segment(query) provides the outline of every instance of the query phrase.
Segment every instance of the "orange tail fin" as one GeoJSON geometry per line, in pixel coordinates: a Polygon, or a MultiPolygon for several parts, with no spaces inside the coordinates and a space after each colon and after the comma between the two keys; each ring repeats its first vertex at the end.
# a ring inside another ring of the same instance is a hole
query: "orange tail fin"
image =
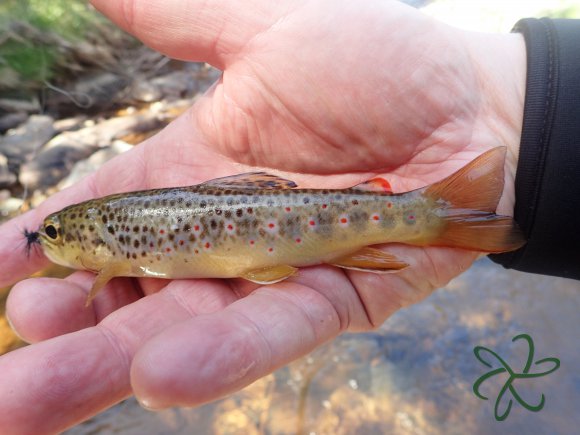
{"type": "Polygon", "coordinates": [[[452,175],[445,179],[426,188],[424,194],[442,203],[440,214],[444,219],[446,224],[444,230],[435,241],[428,242],[432,245],[456,247],[482,252],[497,253],[519,249],[525,242],[525,238],[515,222],[511,217],[498,215],[494,213],[502,193],[504,184],[504,164],[506,151],[505,147],[498,147],[486,152],[452,175]]]}

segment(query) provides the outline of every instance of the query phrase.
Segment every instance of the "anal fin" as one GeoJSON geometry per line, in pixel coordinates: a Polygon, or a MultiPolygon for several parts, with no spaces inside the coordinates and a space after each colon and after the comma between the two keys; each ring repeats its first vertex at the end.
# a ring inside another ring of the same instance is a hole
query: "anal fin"
{"type": "Polygon", "coordinates": [[[91,303],[98,293],[112,278],[120,276],[127,276],[130,271],[130,266],[120,263],[114,263],[106,266],[98,272],[95,280],[93,284],[85,302],[85,307],[89,307],[91,303]]]}
{"type": "Polygon", "coordinates": [[[329,264],[339,267],[347,269],[378,273],[396,272],[409,266],[407,262],[402,261],[392,254],[386,253],[375,248],[365,247],[355,253],[344,256],[329,262],[329,264]]]}
{"type": "Polygon", "coordinates": [[[241,277],[249,281],[259,284],[273,284],[282,281],[295,274],[298,270],[297,268],[287,265],[279,265],[277,266],[266,267],[249,271],[241,275],[241,277]]]}

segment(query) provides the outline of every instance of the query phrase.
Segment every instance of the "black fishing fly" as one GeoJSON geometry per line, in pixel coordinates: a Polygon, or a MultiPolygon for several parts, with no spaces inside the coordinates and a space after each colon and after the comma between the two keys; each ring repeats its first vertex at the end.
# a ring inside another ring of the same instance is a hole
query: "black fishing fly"
{"type": "Polygon", "coordinates": [[[40,242],[39,233],[38,231],[32,232],[25,229],[23,233],[26,239],[27,244],[26,245],[26,253],[28,258],[30,256],[30,252],[33,246],[40,246],[40,242]]]}

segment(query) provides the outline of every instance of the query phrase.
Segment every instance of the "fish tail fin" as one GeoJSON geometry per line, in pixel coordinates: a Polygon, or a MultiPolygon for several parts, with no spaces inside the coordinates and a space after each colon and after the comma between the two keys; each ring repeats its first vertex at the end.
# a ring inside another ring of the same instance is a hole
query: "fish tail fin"
{"type": "Polygon", "coordinates": [[[524,236],[512,217],[497,215],[495,211],[504,187],[504,164],[506,151],[506,147],[497,147],[483,154],[455,173],[443,180],[425,188],[424,194],[442,204],[439,213],[444,221],[443,230],[434,241],[429,241],[430,245],[457,247],[481,252],[496,253],[514,250],[522,246],[525,242],[524,236]]]}

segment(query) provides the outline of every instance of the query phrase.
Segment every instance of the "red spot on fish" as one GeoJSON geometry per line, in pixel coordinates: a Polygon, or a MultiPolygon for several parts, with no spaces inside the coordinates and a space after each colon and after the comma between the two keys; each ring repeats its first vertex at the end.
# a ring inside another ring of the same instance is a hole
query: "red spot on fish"
{"type": "Polygon", "coordinates": [[[269,249],[268,247],[268,252],[273,252],[273,248],[271,246],[269,249]]]}
{"type": "Polygon", "coordinates": [[[275,227],[275,224],[273,223],[269,223],[268,226],[271,230],[272,229],[275,227]]]}
{"type": "Polygon", "coordinates": [[[253,246],[255,243],[255,241],[254,240],[250,240],[249,243],[249,244],[253,246]]]}
{"type": "Polygon", "coordinates": [[[325,209],[329,206],[326,204],[322,204],[322,208],[325,209]]]}
{"type": "Polygon", "coordinates": [[[167,247],[166,250],[166,252],[169,252],[167,253],[171,252],[171,248],[167,247]]]}
{"type": "Polygon", "coordinates": [[[310,226],[315,226],[315,224],[316,224],[314,220],[310,220],[309,223],[310,226]]]}
{"type": "Polygon", "coordinates": [[[410,220],[414,220],[415,218],[415,216],[413,215],[409,215],[408,218],[410,220]]]}
{"type": "Polygon", "coordinates": [[[378,221],[380,219],[379,215],[375,214],[371,216],[373,217],[372,218],[374,221],[378,221]]]}
{"type": "Polygon", "coordinates": [[[211,244],[208,242],[206,242],[204,246],[207,250],[208,249],[211,247],[211,244]]]}
{"type": "Polygon", "coordinates": [[[348,221],[348,219],[343,217],[343,218],[340,219],[340,221],[342,224],[346,224],[348,221]]]}
{"type": "Polygon", "coordinates": [[[291,208],[289,207],[285,207],[285,211],[287,212],[291,212],[291,208]]]}
{"type": "Polygon", "coordinates": [[[159,232],[160,234],[164,234],[165,233],[164,229],[160,229],[159,232]]]}
{"type": "Polygon", "coordinates": [[[154,248],[154,244],[152,241],[149,245],[150,248],[154,248]]]}
{"type": "Polygon", "coordinates": [[[301,243],[302,242],[301,238],[297,238],[295,239],[296,243],[301,243]]]}
{"type": "Polygon", "coordinates": [[[228,224],[227,227],[228,230],[232,231],[234,228],[232,224],[228,224]]]}
{"type": "Polygon", "coordinates": [[[200,230],[200,226],[198,225],[194,225],[194,231],[196,231],[196,232],[200,230]]]}
{"type": "Polygon", "coordinates": [[[185,242],[183,241],[185,240],[180,240],[179,243],[180,246],[183,246],[185,242]]]}

